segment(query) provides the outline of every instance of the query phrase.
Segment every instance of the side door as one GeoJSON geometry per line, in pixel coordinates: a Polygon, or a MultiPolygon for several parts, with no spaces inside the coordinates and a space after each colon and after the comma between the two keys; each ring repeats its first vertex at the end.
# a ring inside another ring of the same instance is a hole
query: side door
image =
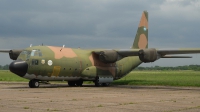
{"type": "Polygon", "coordinates": [[[29,60],[31,60],[29,64],[29,69],[30,69],[32,74],[39,75],[40,75],[39,72],[40,74],[40,69],[39,64],[40,66],[39,62],[40,60],[38,58],[34,57],[29,60]]]}
{"type": "Polygon", "coordinates": [[[44,70],[42,67],[43,63],[42,65],[42,52],[41,54],[40,50],[32,50],[29,56],[28,55],[29,65],[29,73],[34,74],[37,76],[38,75],[42,75],[43,73],[41,72],[44,72],[40,70],[44,70]]]}

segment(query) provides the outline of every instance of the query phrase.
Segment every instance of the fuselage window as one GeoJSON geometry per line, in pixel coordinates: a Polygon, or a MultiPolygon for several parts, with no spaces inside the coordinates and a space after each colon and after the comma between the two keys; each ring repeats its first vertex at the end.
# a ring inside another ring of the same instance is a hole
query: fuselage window
{"type": "Polygon", "coordinates": [[[32,61],[32,65],[38,65],[38,60],[34,59],[32,61]]]}

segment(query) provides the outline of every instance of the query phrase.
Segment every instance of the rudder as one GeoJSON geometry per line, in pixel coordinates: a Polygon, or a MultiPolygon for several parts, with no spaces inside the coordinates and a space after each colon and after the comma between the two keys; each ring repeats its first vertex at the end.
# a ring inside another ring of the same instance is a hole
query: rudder
{"type": "Polygon", "coordinates": [[[132,49],[139,49],[137,48],[141,49],[148,48],[148,13],[147,11],[143,11],[142,16],[140,20],[140,22],[138,28],[137,33],[135,37],[135,39],[132,46],[132,49]]]}

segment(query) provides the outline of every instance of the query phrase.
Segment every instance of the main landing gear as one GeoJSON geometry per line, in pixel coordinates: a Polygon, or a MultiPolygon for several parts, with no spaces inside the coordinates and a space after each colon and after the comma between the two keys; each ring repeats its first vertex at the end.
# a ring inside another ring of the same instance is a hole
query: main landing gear
{"type": "Polygon", "coordinates": [[[96,87],[103,86],[105,87],[110,85],[110,83],[101,83],[99,82],[99,78],[97,77],[95,81],[94,82],[94,83],[96,87]]]}
{"type": "Polygon", "coordinates": [[[105,87],[110,85],[110,83],[100,83],[96,81],[94,82],[96,87],[102,86],[105,87]]]}
{"type": "Polygon", "coordinates": [[[83,82],[84,81],[80,80],[78,81],[68,81],[68,85],[71,86],[82,86],[83,82]]]}
{"type": "Polygon", "coordinates": [[[33,79],[29,81],[29,87],[32,88],[38,88],[39,86],[39,81],[35,79],[33,79]]]}
{"type": "MultiPolygon", "coordinates": [[[[43,83],[38,81],[40,80],[34,79],[33,79],[29,81],[29,87],[32,88],[38,88],[40,84],[41,83],[43,83]]],[[[76,86],[80,86],[78,87],[82,86],[83,82],[84,81],[81,80],[77,81],[68,81],[68,85],[72,87],[76,86]]],[[[100,83],[99,80],[95,80],[97,81],[94,81],[96,87],[103,86],[108,86],[111,84],[109,83],[100,83]]]]}

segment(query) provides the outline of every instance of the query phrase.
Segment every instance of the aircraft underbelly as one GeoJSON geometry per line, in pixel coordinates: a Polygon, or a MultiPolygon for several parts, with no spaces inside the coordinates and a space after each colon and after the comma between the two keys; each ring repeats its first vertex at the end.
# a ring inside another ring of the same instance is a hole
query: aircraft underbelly
{"type": "Polygon", "coordinates": [[[89,81],[93,81],[96,79],[94,77],[88,78],[87,76],[86,78],[82,77],[78,76],[80,77],[66,76],[50,76],[52,77],[47,76],[37,75],[37,76],[33,74],[26,74],[24,77],[24,78],[32,80],[30,79],[37,79],[43,81],[73,81],[80,80],[80,79],[89,81]]]}

